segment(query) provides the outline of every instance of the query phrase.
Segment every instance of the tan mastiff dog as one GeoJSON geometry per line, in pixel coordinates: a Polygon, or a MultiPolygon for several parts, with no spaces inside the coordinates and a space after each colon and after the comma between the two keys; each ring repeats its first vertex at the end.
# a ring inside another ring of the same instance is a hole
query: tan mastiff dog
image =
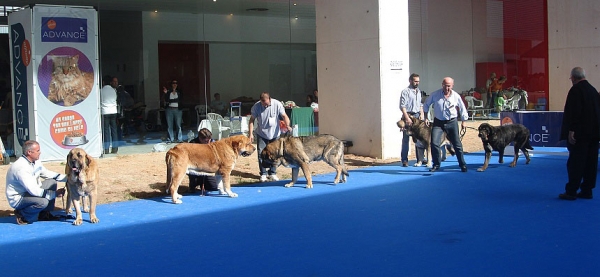
{"type": "Polygon", "coordinates": [[[68,215],[72,203],[75,208],[76,217],[72,225],[81,225],[83,222],[80,201],[83,197],[89,197],[90,207],[89,214],[91,223],[98,223],[99,221],[96,215],[97,191],[99,171],[96,161],[81,148],[74,148],[69,153],[67,157],[67,162],[65,170],[67,177],[67,189],[68,195],[67,206],[65,211],[68,215]]]}
{"type": "Polygon", "coordinates": [[[230,180],[230,176],[231,172],[234,168],[239,156],[249,156],[256,150],[251,141],[247,136],[241,135],[237,135],[207,144],[185,143],[179,144],[168,151],[165,158],[167,169],[167,193],[171,194],[173,203],[178,204],[182,203],[181,199],[182,195],[178,194],[178,189],[182,181],[188,173],[200,172],[201,173],[216,173],[222,175],[225,193],[230,197],[235,197],[239,196],[231,191],[230,180]]]}

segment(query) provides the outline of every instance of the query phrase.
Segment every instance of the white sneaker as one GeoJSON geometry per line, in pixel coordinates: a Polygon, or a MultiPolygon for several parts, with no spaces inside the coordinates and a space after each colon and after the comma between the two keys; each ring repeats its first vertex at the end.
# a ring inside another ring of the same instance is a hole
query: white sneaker
{"type": "Polygon", "coordinates": [[[266,182],[267,180],[267,175],[261,175],[260,178],[260,182],[266,182]]]}
{"type": "Polygon", "coordinates": [[[272,181],[279,181],[279,179],[277,175],[273,174],[274,175],[269,175],[269,177],[271,180],[272,181]]]}

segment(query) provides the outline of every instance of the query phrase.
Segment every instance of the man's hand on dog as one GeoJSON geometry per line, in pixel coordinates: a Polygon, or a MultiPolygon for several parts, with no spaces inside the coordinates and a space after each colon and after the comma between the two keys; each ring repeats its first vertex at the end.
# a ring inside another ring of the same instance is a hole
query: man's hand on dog
{"type": "Polygon", "coordinates": [[[62,197],[65,193],[65,188],[61,188],[57,190],[56,191],[56,197],[62,197]]]}

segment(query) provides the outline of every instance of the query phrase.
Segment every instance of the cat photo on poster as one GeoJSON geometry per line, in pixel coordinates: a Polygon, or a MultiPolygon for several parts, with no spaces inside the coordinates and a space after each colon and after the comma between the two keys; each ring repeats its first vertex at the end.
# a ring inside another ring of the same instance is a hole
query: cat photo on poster
{"type": "Polygon", "coordinates": [[[88,58],[77,49],[69,47],[60,47],[49,52],[44,58],[40,64],[38,75],[39,87],[46,96],[48,100],[56,104],[67,107],[75,105],[86,99],[91,92],[94,85],[94,75],[93,68],[88,58]]]}

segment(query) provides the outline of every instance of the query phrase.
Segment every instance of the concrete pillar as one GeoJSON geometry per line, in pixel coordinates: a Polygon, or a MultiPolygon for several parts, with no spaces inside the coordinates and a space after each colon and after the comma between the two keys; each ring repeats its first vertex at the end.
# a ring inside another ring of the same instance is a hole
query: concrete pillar
{"type": "Polygon", "coordinates": [[[395,123],[402,117],[399,108],[400,91],[408,85],[409,71],[409,59],[408,0],[316,0],[316,29],[319,99],[319,133],[324,134],[332,134],[343,140],[352,140],[354,145],[348,152],[356,154],[380,158],[400,157],[401,143],[401,134],[395,123]]]}

